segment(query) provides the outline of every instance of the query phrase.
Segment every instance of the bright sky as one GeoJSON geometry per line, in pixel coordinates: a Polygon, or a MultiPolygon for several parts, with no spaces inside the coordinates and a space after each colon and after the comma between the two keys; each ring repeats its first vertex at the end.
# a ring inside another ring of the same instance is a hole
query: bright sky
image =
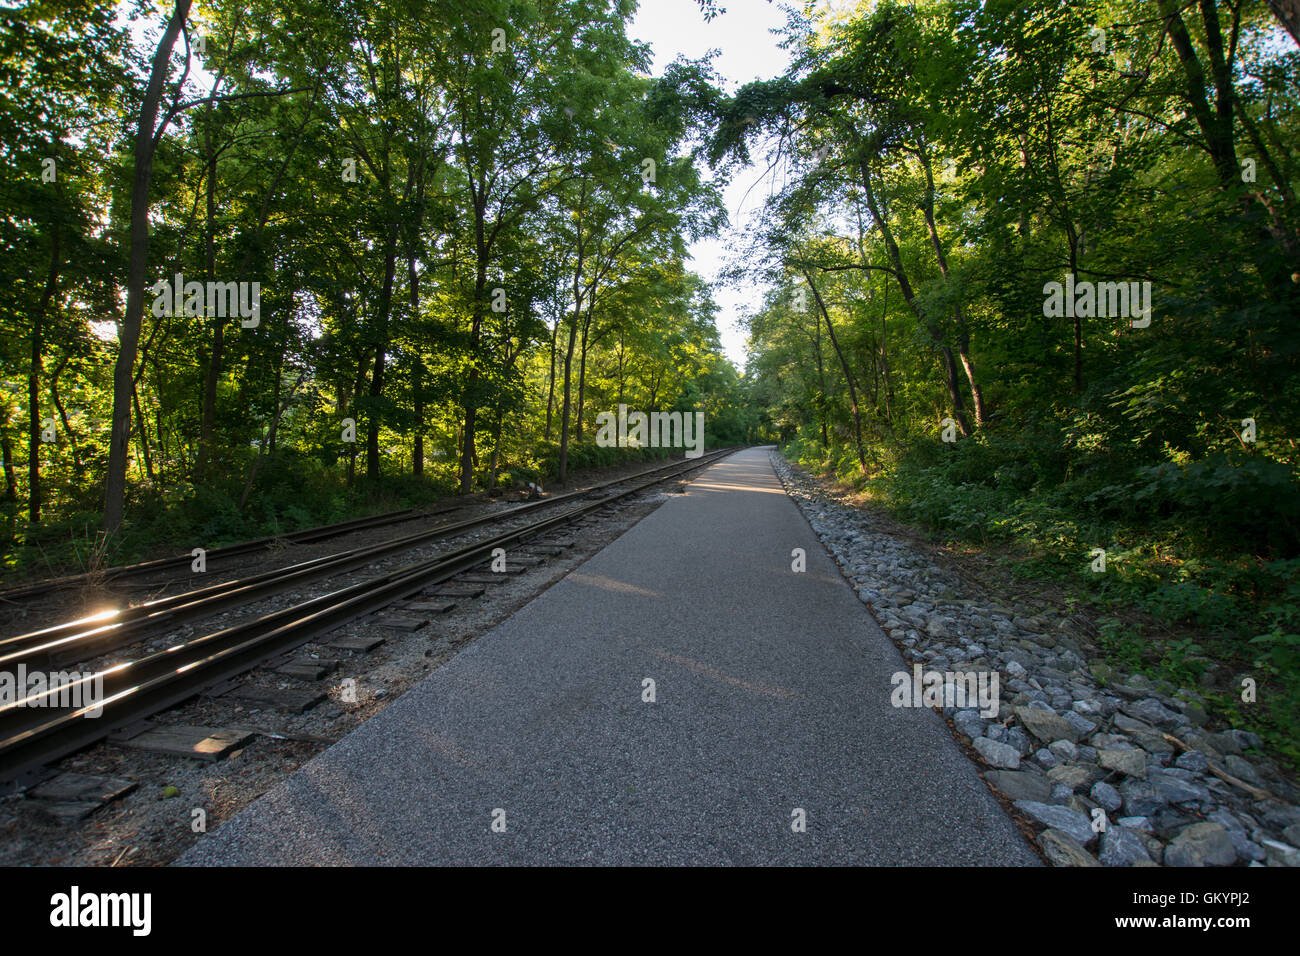
{"type": "MultiPolygon", "coordinates": [[[[789,62],[789,54],[778,46],[780,37],[768,31],[782,26],[786,19],[779,4],[765,0],[721,0],[726,11],[707,24],[695,0],[643,0],[628,32],[635,38],[651,45],[655,56],[652,71],[657,75],[680,54],[693,59],[703,57],[711,48],[721,51],[712,64],[725,79],[728,94],[750,80],[771,78],[784,72],[789,62]]],[[[745,220],[759,210],[768,192],[767,183],[755,186],[763,170],[755,165],[736,176],[723,192],[731,227],[717,238],[691,244],[692,269],[711,282],[725,263],[725,246],[729,237],[744,231],[745,220]]],[[[745,332],[735,324],[742,314],[761,305],[762,289],[756,285],[741,289],[716,287],[713,294],[721,309],[717,322],[725,352],[738,368],[743,368],[745,356],[745,332]]]]}

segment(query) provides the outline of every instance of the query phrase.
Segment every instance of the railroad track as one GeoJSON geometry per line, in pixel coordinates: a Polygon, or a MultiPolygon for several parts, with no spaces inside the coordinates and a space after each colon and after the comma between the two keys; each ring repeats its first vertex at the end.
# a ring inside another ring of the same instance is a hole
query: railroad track
{"type": "MultiPolygon", "coordinates": [[[[248,541],[205,551],[206,560],[212,562],[275,548],[287,542],[298,544],[311,543],[360,531],[439,515],[461,509],[463,504],[451,507],[431,510],[405,509],[248,541]]],[[[39,581],[26,585],[0,590],[0,602],[17,603],[45,596],[55,591],[111,582],[189,567],[194,559],[192,553],[108,568],[100,572],[87,572],[39,581]]]]}
{"type": "MultiPolygon", "coordinates": [[[[507,549],[537,539],[651,487],[679,477],[732,453],[728,449],[695,459],[676,462],[594,487],[459,524],[476,526],[499,521],[542,506],[576,501],[573,507],[537,518],[519,527],[450,550],[288,607],[92,673],[0,708],[0,781],[7,781],[107,737],[111,733],[175,705],[343,625],[376,612],[491,561],[495,549],[507,549]],[[603,490],[623,483],[629,487],[601,494],[603,490]],[[76,706],[74,702],[95,700],[95,706],[76,706]]],[[[168,615],[165,626],[174,626],[181,615],[201,616],[191,605],[212,599],[202,616],[300,583],[308,577],[340,572],[373,561],[376,548],[407,550],[414,535],[397,542],[319,559],[246,581],[214,586],[212,593],[184,602],[132,617],[124,641],[139,641],[139,635],[164,626],[153,613],[168,615]]],[[[0,671],[15,668],[27,658],[51,660],[48,644],[56,643],[63,660],[101,652],[108,637],[100,626],[56,635],[50,641],[24,634],[35,642],[25,646],[11,645],[8,664],[0,664],[0,671]]]]}
{"type": "MultiPolygon", "coordinates": [[[[584,489],[520,505],[511,509],[443,525],[373,545],[354,548],[239,579],[235,579],[127,607],[106,611],[0,640],[0,672],[21,665],[32,667],[60,666],[81,661],[162,635],[181,625],[297,587],[365,567],[378,559],[485,526],[510,520],[537,510],[583,499],[617,485],[677,469],[679,463],[670,463],[584,489]]],[[[254,550],[238,546],[241,554],[254,550]]]]}

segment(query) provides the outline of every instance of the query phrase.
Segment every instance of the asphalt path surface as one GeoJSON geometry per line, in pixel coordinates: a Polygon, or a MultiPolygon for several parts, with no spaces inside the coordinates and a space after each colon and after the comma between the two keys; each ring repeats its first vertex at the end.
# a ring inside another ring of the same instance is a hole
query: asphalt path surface
{"type": "Polygon", "coordinates": [[[1040,861],[934,711],[890,706],[891,674],[909,668],[851,589],[775,476],[765,449],[750,449],[720,462],[494,630],[484,635],[380,713],[196,844],[179,862],[194,865],[399,864],[863,865],[1034,865],[1040,861]],[[794,548],[806,550],[806,572],[792,571],[794,548]]]}

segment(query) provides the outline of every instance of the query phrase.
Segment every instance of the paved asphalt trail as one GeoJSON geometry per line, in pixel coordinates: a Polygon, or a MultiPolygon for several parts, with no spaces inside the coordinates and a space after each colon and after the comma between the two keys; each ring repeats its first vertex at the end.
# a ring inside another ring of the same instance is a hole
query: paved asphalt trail
{"type": "Polygon", "coordinates": [[[851,590],[775,477],[766,450],[753,448],[724,460],[513,616],[188,851],[181,864],[956,864],[1037,864],[1039,859],[991,795],[934,712],[890,706],[890,674],[908,667],[851,590]],[[807,550],[807,573],[791,572],[791,549],[807,550]],[[791,832],[792,809],[806,810],[807,832],[791,832]],[[642,702],[642,681],[655,679],[657,702],[642,702]],[[505,810],[505,833],[491,830],[493,810],[505,810]]]}

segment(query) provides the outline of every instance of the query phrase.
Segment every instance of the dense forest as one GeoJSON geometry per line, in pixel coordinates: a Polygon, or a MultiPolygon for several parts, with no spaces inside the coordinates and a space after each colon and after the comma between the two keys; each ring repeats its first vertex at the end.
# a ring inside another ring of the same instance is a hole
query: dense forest
{"type": "Polygon", "coordinates": [[[710,86],[706,64],[674,63],[667,78],[648,75],[649,49],[627,37],[632,2],[304,2],[119,4],[105,0],[37,0],[0,11],[0,148],[7,175],[0,187],[0,360],[0,404],[6,565],[39,570],[57,559],[131,555],[148,546],[219,540],[340,518],[351,509],[550,476],[620,457],[593,444],[594,416],[617,406],[705,412],[710,444],[745,440],[737,372],[721,354],[709,288],[686,268],[686,243],[723,222],[719,195],[696,164],[703,102],[680,91],[710,86]]]}
{"type": "Polygon", "coordinates": [[[1300,7],[1286,2],[946,2],[830,4],[838,10],[792,20],[787,38],[796,60],[787,75],[747,85],[724,103],[710,158],[737,165],[766,154],[779,182],[746,260],[772,283],[765,306],[752,317],[747,385],[792,459],[829,472],[906,519],[979,546],[1011,549],[1023,573],[1058,578],[1104,606],[1138,607],[1147,623],[1104,616],[1101,638],[1114,656],[1136,667],[1150,657],[1181,686],[1226,687],[1225,705],[1241,707],[1235,674],[1252,673],[1291,699],[1270,717],[1296,756],[1294,671],[1300,664],[1300,431],[1300,221],[1293,182],[1300,156],[1300,7]]]}

